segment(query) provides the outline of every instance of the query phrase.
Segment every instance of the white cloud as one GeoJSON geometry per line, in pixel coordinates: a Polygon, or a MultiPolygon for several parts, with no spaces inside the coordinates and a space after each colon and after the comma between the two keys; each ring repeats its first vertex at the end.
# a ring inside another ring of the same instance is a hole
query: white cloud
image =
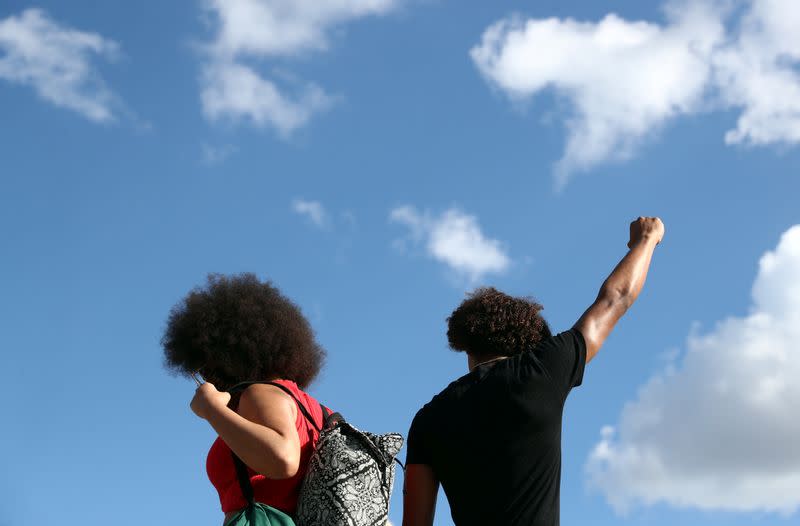
{"type": "Polygon", "coordinates": [[[298,214],[306,216],[312,223],[318,227],[323,228],[327,227],[329,223],[327,213],[323,205],[318,201],[309,201],[301,199],[295,199],[292,203],[292,209],[298,214]]]}
{"type": "Polygon", "coordinates": [[[797,414],[800,402],[800,227],[796,225],[784,233],[777,248],[763,255],[752,291],[753,303],[748,316],[726,318],[707,334],[691,333],[682,363],[670,367],[641,387],[637,399],[624,406],[617,428],[604,427],[600,441],[591,453],[587,466],[591,485],[604,493],[610,504],[623,513],[635,504],[667,503],[679,507],[740,511],[762,510],[790,514],[800,506],[800,423],[797,414]]]}
{"type": "Polygon", "coordinates": [[[486,274],[504,272],[510,265],[511,261],[499,241],[485,237],[481,230],[476,217],[464,213],[453,207],[437,217],[419,213],[413,206],[402,206],[390,211],[390,221],[401,224],[409,228],[411,239],[415,242],[423,242],[429,256],[445,264],[453,270],[467,277],[472,281],[478,281],[486,274]]]}
{"type": "Polygon", "coordinates": [[[398,0],[206,0],[205,4],[217,27],[216,37],[207,50],[207,62],[203,70],[201,99],[204,113],[209,120],[228,119],[235,120],[248,119],[257,126],[271,125],[284,136],[305,125],[313,115],[329,108],[335,99],[317,85],[309,83],[291,96],[278,86],[277,79],[264,78],[254,67],[253,61],[280,57],[292,58],[309,51],[324,51],[328,46],[328,32],[334,27],[365,16],[384,14],[394,7],[398,0]]]}
{"type": "Polygon", "coordinates": [[[554,18],[524,20],[514,17],[494,23],[485,31],[480,43],[471,50],[471,58],[484,77],[513,100],[524,101],[549,88],[568,101],[572,112],[566,119],[568,137],[563,156],[556,165],[557,182],[562,185],[576,171],[585,170],[604,161],[627,159],[634,154],[638,146],[675,117],[721,108],[740,108],[743,112],[737,128],[726,135],[726,142],[773,143],[800,143],[800,79],[795,68],[800,58],[800,45],[797,28],[800,23],[800,4],[794,0],[674,0],[665,4],[666,24],[625,20],[611,13],[597,23],[554,18]],[[726,30],[726,24],[738,28],[735,32],[726,30]],[[743,10],[729,8],[741,3],[743,10]]]}
{"type": "Polygon", "coordinates": [[[744,108],[735,129],[730,131],[724,136],[727,143],[744,143],[756,145],[775,143],[795,144],[800,143],[800,75],[797,68],[800,63],[800,3],[795,0],[756,0],[742,19],[741,28],[733,43],[714,56],[717,73],[717,81],[725,102],[731,106],[744,108]]]}
{"type": "Polygon", "coordinates": [[[312,83],[295,101],[286,97],[272,81],[264,79],[251,68],[240,64],[230,63],[215,63],[207,67],[205,73],[205,85],[201,96],[205,115],[211,120],[225,119],[248,119],[257,126],[272,125],[281,135],[286,136],[309,121],[312,115],[329,107],[333,99],[312,83]]]}
{"type": "Polygon", "coordinates": [[[220,20],[221,25],[215,46],[217,53],[233,57],[240,54],[263,55],[271,56],[292,55],[309,50],[325,50],[328,45],[327,32],[332,26],[365,16],[384,14],[396,5],[396,0],[207,0],[208,9],[215,11],[220,20]]]}
{"type": "Polygon", "coordinates": [[[40,9],[27,9],[17,16],[13,16],[0,20],[0,79],[32,87],[40,97],[58,106],[72,110],[95,122],[107,122],[114,119],[114,106],[118,104],[117,98],[107,87],[92,63],[94,56],[110,60],[117,56],[118,44],[95,33],[83,32],[57,23],[40,9]]]}

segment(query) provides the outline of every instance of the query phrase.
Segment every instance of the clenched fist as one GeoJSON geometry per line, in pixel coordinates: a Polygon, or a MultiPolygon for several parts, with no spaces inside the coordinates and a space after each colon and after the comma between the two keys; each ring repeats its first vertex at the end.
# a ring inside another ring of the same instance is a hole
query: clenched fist
{"type": "Polygon", "coordinates": [[[190,407],[195,414],[203,419],[207,419],[212,411],[219,411],[226,407],[232,396],[227,392],[219,392],[214,385],[207,381],[198,387],[190,404],[190,407]]]}
{"type": "Polygon", "coordinates": [[[665,228],[663,223],[659,217],[640,217],[630,224],[630,239],[628,243],[628,248],[632,248],[640,242],[644,240],[648,240],[652,241],[656,244],[660,243],[664,236],[665,228]]]}

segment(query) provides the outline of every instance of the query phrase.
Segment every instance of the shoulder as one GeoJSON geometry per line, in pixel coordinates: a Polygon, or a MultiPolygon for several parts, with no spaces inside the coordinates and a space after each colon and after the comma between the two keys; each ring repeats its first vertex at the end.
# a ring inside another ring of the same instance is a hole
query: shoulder
{"type": "Polygon", "coordinates": [[[585,349],[586,344],[583,336],[579,329],[574,327],[543,340],[537,344],[522,353],[520,353],[522,357],[529,356],[536,356],[540,357],[552,351],[575,350],[585,349]]]}
{"type": "Polygon", "coordinates": [[[437,400],[441,393],[432,398],[432,399],[423,405],[416,413],[412,420],[411,427],[413,429],[418,429],[427,425],[426,422],[430,419],[430,415],[436,412],[436,408],[439,404],[437,400]]]}
{"type": "Polygon", "coordinates": [[[540,342],[535,348],[546,347],[585,346],[585,341],[583,335],[579,329],[575,327],[572,327],[540,342]]]}
{"type": "Polygon", "coordinates": [[[539,376],[545,376],[557,381],[557,384],[561,390],[565,385],[569,388],[580,385],[586,361],[586,343],[580,330],[576,328],[571,328],[543,341],[522,357],[520,362],[523,369],[539,376]]]}
{"type": "Polygon", "coordinates": [[[573,327],[556,335],[552,339],[552,345],[560,351],[585,362],[587,349],[585,339],[581,331],[577,328],[573,327]]]}
{"type": "Polygon", "coordinates": [[[281,398],[290,398],[289,395],[277,386],[265,383],[255,383],[243,390],[241,394],[242,398],[255,399],[265,397],[272,397],[277,396],[281,398]]]}
{"type": "Polygon", "coordinates": [[[470,381],[470,373],[455,380],[434,396],[418,410],[413,421],[435,418],[441,411],[446,411],[449,404],[458,399],[464,391],[467,385],[470,381]]]}
{"type": "Polygon", "coordinates": [[[563,344],[567,344],[572,345],[578,347],[585,347],[586,344],[584,336],[580,329],[575,327],[570,328],[570,329],[560,333],[557,336],[563,344]]]}
{"type": "Polygon", "coordinates": [[[246,418],[260,414],[266,411],[280,413],[287,413],[293,416],[296,414],[296,405],[293,399],[285,392],[278,387],[267,384],[254,384],[247,387],[242,393],[239,400],[239,413],[246,418]]]}
{"type": "Polygon", "coordinates": [[[570,361],[585,355],[586,346],[583,336],[579,330],[574,327],[542,340],[537,344],[510,358],[507,362],[509,368],[516,370],[524,375],[528,373],[536,375],[547,374],[554,362],[570,361]]]}
{"type": "Polygon", "coordinates": [[[411,429],[414,430],[419,428],[425,425],[424,423],[428,414],[429,414],[431,402],[428,402],[421,407],[415,414],[411,422],[411,429]]]}

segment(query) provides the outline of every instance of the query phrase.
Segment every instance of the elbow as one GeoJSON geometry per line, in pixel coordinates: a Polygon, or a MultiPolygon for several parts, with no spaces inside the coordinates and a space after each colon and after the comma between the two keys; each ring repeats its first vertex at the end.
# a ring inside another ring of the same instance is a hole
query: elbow
{"type": "Polygon", "coordinates": [[[271,480],[282,480],[289,479],[295,476],[299,470],[297,465],[293,468],[287,466],[276,469],[272,469],[267,473],[261,473],[271,480]]]}
{"type": "Polygon", "coordinates": [[[256,471],[270,479],[279,480],[292,478],[298,473],[300,465],[300,454],[299,447],[297,452],[286,449],[288,451],[283,451],[276,454],[271,458],[271,462],[266,462],[256,471]]]}
{"type": "Polygon", "coordinates": [[[294,477],[298,473],[300,461],[299,456],[289,459],[284,459],[281,463],[279,467],[278,472],[274,478],[279,479],[288,479],[294,477]]]}
{"type": "Polygon", "coordinates": [[[624,313],[628,311],[635,301],[635,297],[633,292],[627,292],[620,296],[617,300],[618,304],[618,308],[624,313]]]}
{"type": "Polygon", "coordinates": [[[636,298],[633,289],[628,287],[604,287],[600,296],[600,301],[610,309],[624,314],[633,304],[636,298]]]}

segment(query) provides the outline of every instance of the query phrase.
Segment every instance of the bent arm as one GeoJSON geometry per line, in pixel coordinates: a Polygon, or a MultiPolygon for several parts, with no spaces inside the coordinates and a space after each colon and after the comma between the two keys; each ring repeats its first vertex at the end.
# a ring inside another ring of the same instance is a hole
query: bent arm
{"type": "Polygon", "coordinates": [[[207,412],[205,418],[234,453],[248,466],[255,471],[271,479],[283,479],[293,477],[299,469],[300,455],[300,445],[296,427],[296,407],[294,401],[274,387],[266,385],[256,384],[244,391],[239,402],[238,413],[225,406],[217,406],[207,412]]]}
{"type": "Polygon", "coordinates": [[[404,486],[403,517],[402,526],[432,526],[434,517],[439,484],[430,466],[423,464],[408,464],[405,469],[404,486]]]}
{"type": "Polygon", "coordinates": [[[661,241],[664,231],[663,223],[657,218],[639,218],[631,224],[631,235],[629,243],[629,251],[618,264],[603,284],[595,301],[574,325],[582,334],[586,343],[587,355],[586,359],[587,363],[595,356],[619,320],[637,299],[645,283],[654,249],[661,241]]]}

